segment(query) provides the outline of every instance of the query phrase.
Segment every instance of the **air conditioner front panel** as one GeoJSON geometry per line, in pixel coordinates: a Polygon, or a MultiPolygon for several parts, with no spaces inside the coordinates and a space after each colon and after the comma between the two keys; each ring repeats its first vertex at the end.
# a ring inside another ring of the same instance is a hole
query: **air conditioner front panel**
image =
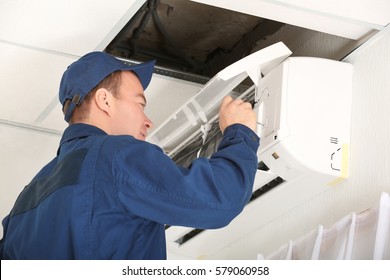
{"type": "Polygon", "coordinates": [[[258,155],[260,159],[266,163],[271,168],[272,172],[279,174],[283,177],[284,170],[293,169],[295,164],[298,170],[305,169],[320,173],[327,174],[337,177],[344,173],[341,169],[344,160],[349,160],[342,157],[344,150],[349,148],[352,84],[352,66],[346,63],[317,58],[298,58],[294,57],[288,59],[272,71],[260,82],[259,91],[265,91],[277,101],[267,102],[271,98],[265,99],[262,110],[271,113],[259,121],[266,123],[261,132],[261,142],[258,155]],[[282,161],[290,162],[284,168],[282,164],[275,164],[282,161]],[[276,160],[274,155],[278,155],[276,160]]]}

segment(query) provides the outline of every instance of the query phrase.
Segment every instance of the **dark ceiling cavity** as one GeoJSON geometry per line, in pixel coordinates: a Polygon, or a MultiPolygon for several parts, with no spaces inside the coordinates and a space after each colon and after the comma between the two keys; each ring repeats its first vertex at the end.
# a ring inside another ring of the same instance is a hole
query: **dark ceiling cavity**
{"type": "Polygon", "coordinates": [[[125,26],[107,47],[106,51],[116,56],[136,61],[144,61],[155,59],[158,66],[170,69],[204,76],[211,77],[230,64],[253,52],[253,48],[257,42],[276,32],[285,24],[203,4],[185,0],[150,0],[145,3],[131,20],[125,26]]]}

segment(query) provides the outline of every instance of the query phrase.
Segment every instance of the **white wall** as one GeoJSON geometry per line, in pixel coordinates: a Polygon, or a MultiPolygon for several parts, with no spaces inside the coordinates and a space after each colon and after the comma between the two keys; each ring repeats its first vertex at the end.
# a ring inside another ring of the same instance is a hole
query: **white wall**
{"type": "Polygon", "coordinates": [[[239,259],[255,259],[258,253],[266,255],[276,250],[290,240],[296,240],[321,224],[325,226],[330,226],[344,216],[354,211],[358,213],[372,206],[379,201],[381,192],[390,192],[390,149],[389,145],[390,139],[390,112],[389,108],[390,98],[390,27],[388,26],[345,59],[354,65],[352,116],[350,164],[350,175],[348,180],[302,204],[288,213],[274,220],[265,226],[251,233],[222,250],[208,257],[218,259],[224,258],[239,259]]]}

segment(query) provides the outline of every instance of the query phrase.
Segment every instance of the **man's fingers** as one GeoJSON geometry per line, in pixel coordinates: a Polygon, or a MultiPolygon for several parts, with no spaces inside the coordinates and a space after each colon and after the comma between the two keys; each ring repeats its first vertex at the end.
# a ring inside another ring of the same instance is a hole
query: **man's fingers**
{"type": "Polygon", "coordinates": [[[220,108],[222,109],[224,108],[233,101],[233,98],[230,96],[228,95],[224,97],[221,104],[220,108]]]}
{"type": "Polygon", "coordinates": [[[240,105],[247,109],[252,109],[252,104],[248,102],[244,102],[240,105]]]}

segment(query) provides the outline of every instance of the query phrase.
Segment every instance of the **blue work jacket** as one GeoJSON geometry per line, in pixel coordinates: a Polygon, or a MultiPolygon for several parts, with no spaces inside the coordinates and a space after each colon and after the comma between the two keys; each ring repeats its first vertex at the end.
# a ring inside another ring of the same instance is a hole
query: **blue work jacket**
{"type": "Polygon", "coordinates": [[[260,141],[255,133],[245,126],[238,124],[230,125],[225,131],[217,152],[210,159],[200,158],[194,161],[188,169],[178,166],[157,146],[130,136],[116,136],[108,135],[99,128],[85,124],[72,124],[65,130],[56,157],[42,169],[20,194],[11,212],[3,221],[4,234],[0,244],[1,255],[2,259],[166,259],[165,232],[164,225],[178,225],[205,229],[224,227],[241,212],[251,196],[257,165],[257,149],[260,141]]]}

